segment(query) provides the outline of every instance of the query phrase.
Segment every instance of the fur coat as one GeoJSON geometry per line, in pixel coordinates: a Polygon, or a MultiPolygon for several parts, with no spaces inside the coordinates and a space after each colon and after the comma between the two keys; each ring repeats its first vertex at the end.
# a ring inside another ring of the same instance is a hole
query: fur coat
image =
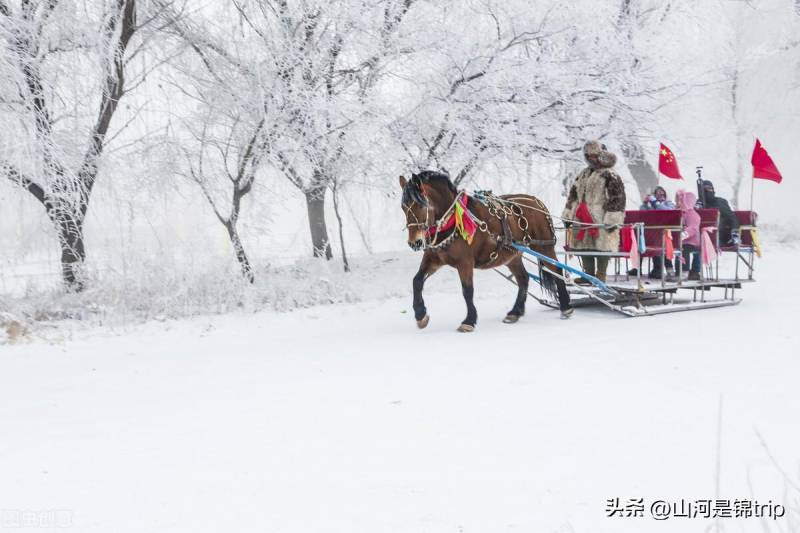
{"type": "Polygon", "coordinates": [[[579,173],[570,190],[565,208],[561,216],[568,221],[574,220],[577,209],[582,202],[586,203],[594,223],[618,227],[614,229],[599,228],[599,234],[597,238],[592,237],[589,231],[585,231],[583,240],[577,240],[578,230],[574,227],[571,248],[582,250],[593,250],[609,252],[618,252],[620,237],[619,227],[624,223],[626,199],[623,181],[613,169],[617,157],[597,141],[589,141],[584,148],[584,153],[590,165],[579,173]]]}

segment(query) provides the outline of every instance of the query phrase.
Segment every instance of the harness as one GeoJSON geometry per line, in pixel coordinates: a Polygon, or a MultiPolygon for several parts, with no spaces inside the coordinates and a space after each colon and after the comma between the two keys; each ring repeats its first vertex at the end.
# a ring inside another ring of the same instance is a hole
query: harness
{"type": "Polygon", "coordinates": [[[487,222],[479,218],[467,207],[470,196],[464,191],[460,191],[446,212],[431,225],[426,217],[425,223],[420,222],[409,208],[405,210],[414,217],[415,222],[407,224],[407,228],[416,227],[425,227],[425,248],[446,249],[459,235],[470,245],[476,229],[495,239],[495,250],[490,253],[489,263],[494,261],[503,249],[515,251],[510,219],[514,219],[518,227],[523,233],[522,244],[526,246],[551,246],[556,244],[555,233],[552,218],[544,205],[539,199],[533,198],[534,206],[519,203],[520,199],[530,203],[531,198],[501,198],[488,191],[475,191],[472,197],[488,208],[489,214],[501,222],[502,235],[495,235],[489,230],[487,222]],[[522,208],[529,208],[544,214],[553,237],[549,239],[534,239],[529,232],[529,223],[522,208]]]}
{"type": "Polygon", "coordinates": [[[495,195],[490,191],[482,190],[475,193],[476,199],[487,206],[491,215],[500,220],[506,240],[511,241],[511,233],[508,220],[510,216],[516,217],[518,228],[523,231],[522,243],[527,246],[533,245],[546,246],[556,245],[555,230],[551,216],[545,205],[537,198],[501,198],[495,195]],[[523,208],[531,209],[544,214],[553,239],[535,239],[528,233],[529,223],[524,214],[523,208]],[[533,206],[519,203],[521,200],[534,202],[533,206]]]}

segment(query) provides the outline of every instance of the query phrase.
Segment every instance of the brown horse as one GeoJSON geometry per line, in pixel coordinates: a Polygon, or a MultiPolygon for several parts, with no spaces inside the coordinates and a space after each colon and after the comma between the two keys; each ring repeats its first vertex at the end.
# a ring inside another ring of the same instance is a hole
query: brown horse
{"type": "MultiPolygon", "coordinates": [[[[487,205],[469,196],[464,200],[446,174],[425,170],[408,180],[401,175],[399,182],[402,189],[402,208],[405,214],[408,232],[408,244],[414,250],[425,250],[419,269],[413,280],[413,307],[418,327],[425,328],[430,320],[422,296],[424,281],[443,265],[448,265],[458,270],[468,314],[457,330],[464,332],[473,331],[477,321],[477,312],[473,302],[473,272],[475,268],[484,269],[496,268],[504,265],[509,268],[518,286],[518,293],[513,306],[504,319],[505,323],[515,323],[524,314],[529,278],[522,260],[522,253],[509,245],[513,242],[524,244],[538,252],[555,259],[555,234],[551,219],[544,204],[534,196],[519,194],[491,197],[487,205]],[[462,202],[477,226],[469,243],[453,221],[457,202],[462,202]]],[[[548,269],[561,274],[560,268],[548,267],[542,271],[542,287],[557,295],[562,318],[569,318],[572,312],[568,293],[563,280],[551,274],[548,269]]]]}

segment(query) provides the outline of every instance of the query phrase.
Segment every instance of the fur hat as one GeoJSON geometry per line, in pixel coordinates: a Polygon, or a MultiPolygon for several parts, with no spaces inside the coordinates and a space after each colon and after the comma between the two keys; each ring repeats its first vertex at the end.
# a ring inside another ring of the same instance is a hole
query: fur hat
{"type": "Polygon", "coordinates": [[[603,168],[611,168],[615,165],[617,160],[616,155],[609,151],[604,144],[597,140],[593,140],[586,142],[583,148],[583,152],[589,166],[594,169],[603,168]],[[593,155],[597,159],[590,159],[593,155]]]}

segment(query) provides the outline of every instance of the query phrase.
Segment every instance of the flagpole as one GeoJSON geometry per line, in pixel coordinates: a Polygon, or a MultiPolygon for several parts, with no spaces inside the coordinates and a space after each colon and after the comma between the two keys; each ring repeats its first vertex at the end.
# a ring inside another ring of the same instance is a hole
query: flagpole
{"type": "Polygon", "coordinates": [[[751,185],[750,206],[750,210],[752,213],[753,209],[754,191],[755,177],[755,173],[754,168],[751,172],[751,185]]]}
{"type": "Polygon", "coordinates": [[[703,166],[696,166],[697,181],[696,182],[697,191],[698,199],[703,207],[706,207],[706,204],[703,185],[702,174],[703,166]]]}

